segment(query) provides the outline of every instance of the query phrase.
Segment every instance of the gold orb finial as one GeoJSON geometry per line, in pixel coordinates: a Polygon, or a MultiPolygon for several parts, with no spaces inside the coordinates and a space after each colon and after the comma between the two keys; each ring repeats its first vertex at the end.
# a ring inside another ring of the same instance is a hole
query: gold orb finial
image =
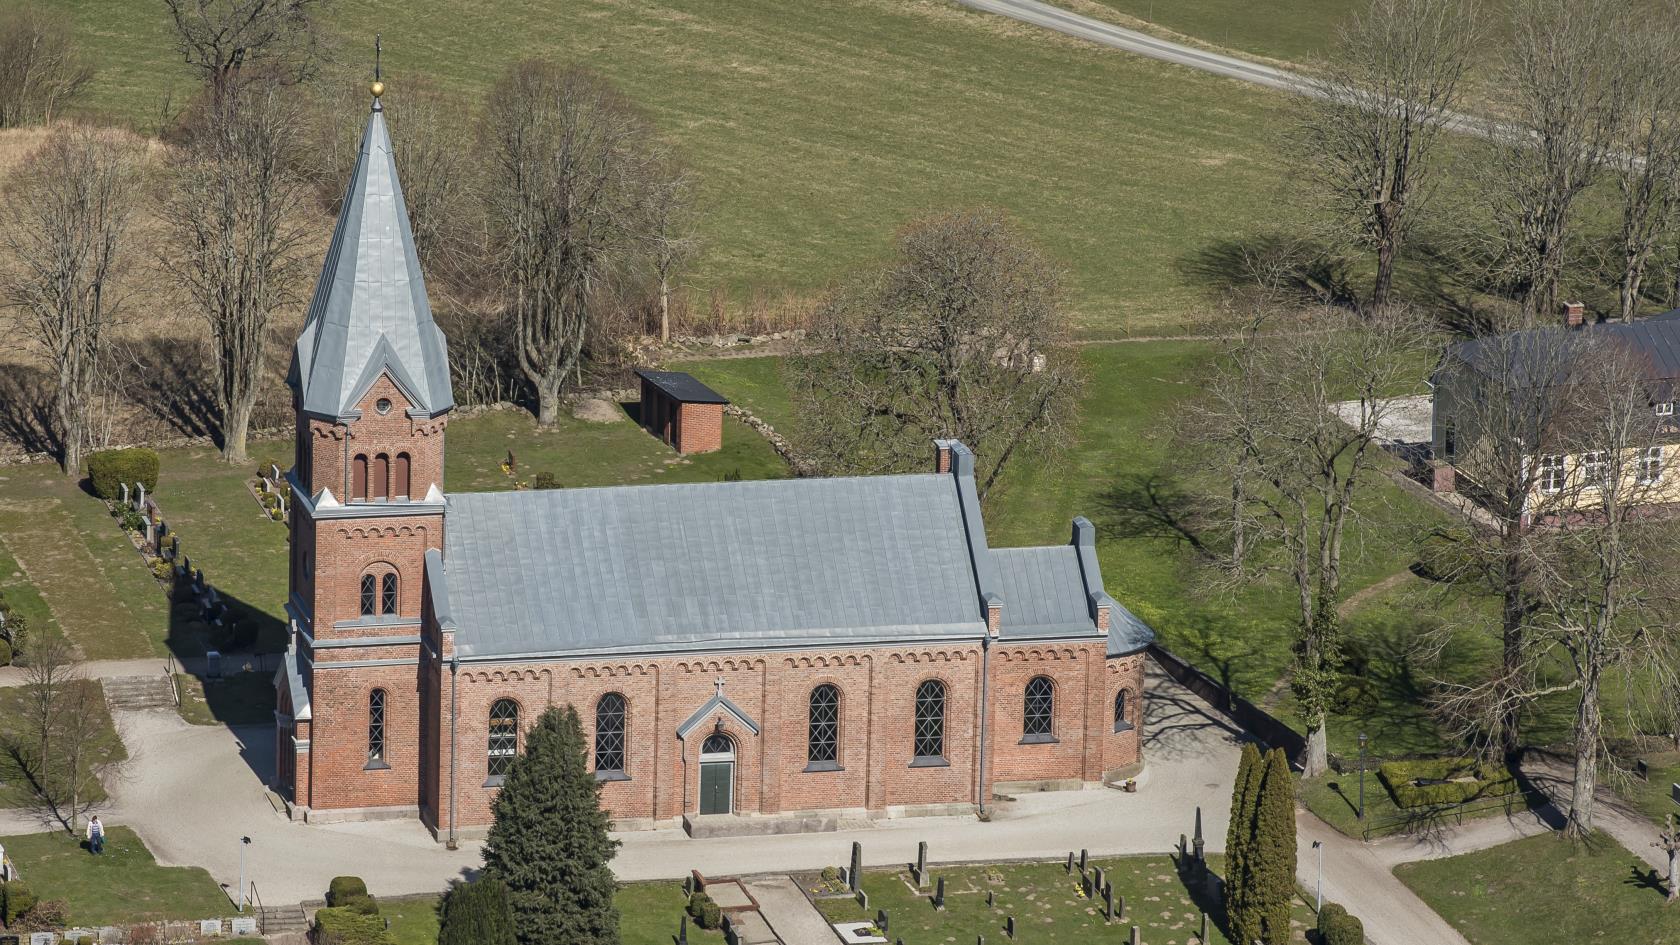
{"type": "Polygon", "coordinates": [[[374,97],[378,98],[383,94],[385,87],[383,81],[375,80],[370,84],[370,91],[374,97]]]}

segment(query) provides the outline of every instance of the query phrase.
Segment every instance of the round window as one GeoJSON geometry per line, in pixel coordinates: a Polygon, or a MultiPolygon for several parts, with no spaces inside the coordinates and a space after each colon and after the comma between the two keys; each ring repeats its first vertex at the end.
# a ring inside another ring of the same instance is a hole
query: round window
{"type": "Polygon", "coordinates": [[[391,400],[387,398],[381,398],[375,403],[375,408],[378,413],[382,415],[387,414],[391,410],[392,404],[391,400]]]}

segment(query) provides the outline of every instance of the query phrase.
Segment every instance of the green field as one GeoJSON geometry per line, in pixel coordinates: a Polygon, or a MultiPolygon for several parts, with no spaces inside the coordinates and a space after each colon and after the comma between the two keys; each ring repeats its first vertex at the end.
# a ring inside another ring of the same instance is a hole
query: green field
{"type": "MultiPolygon", "coordinates": [[[[4,747],[20,737],[24,731],[28,689],[18,686],[0,688],[0,809],[28,807],[34,802],[22,769],[15,757],[4,747]]],[[[96,690],[96,695],[89,700],[99,732],[92,745],[95,765],[123,761],[127,756],[127,751],[114,727],[105,702],[101,683],[95,679],[81,683],[96,690]]],[[[95,781],[89,801],[99,801],[105,797],[104,788],[95,781]]]]}
{"type": "Polygon", "coordinates": [[[1058,5],[1091,15],[1095,8],[1106,7],[1124,16],[1149,22],[1166,30],[1238,52],[1299,63],[1325,54],[1335,25],[1368,5],[1355,0],[1052,0],[1058,5]]]}
{"type": "Polygon", "coordinates": [[[191,920],[225,917],[235,912],[227,896],[206,871],[195,867],[159,867],[144,844],[128,827],[108,826],[105,853],[96,857],[83,848],[83,841],[60,832],[0,838],[7,852],[34,893],[42,899],[60,899],[66,901],[73,926],[125,925],[169,919],[191,920]]]}
{"type": "Polygon", "coordinates": [[[1409,887],[1475,945],[1530,945],[1537,942],[1638,942],[1642,945],[1673,945],[1680,942],[1680,912],[1665,907],[1663,886],[1644,862],[1604,834],[1596,835],[1589,844],[1576,845],[1547,833],[1475,853],[1402,865],[1394,871],[1409,887]]]}
{"type": "MultiPolygon", "coordinates": [[[[981,204],[1007,208],[1067,271],[1073,305],[1085,333],[1172,332],[1204,319],[1204,289],[1182,267],[1219,241],[1239,237],[1275,218],[1284,169],[1271,139],[1286,106],[1282,95],[1084,44],[938,0],[844,0],[815,4],[760,0],[561,0],[464,6],[445,0],[415,0],[401,5],[343,2],[325,8],[338,59],[345,70],[370,70],[373,35],[383,35],[385,77],[394,101],[417,79],[458,95],[474,110],[496,75],[522,56],[585,64],[616,80],[674,142],[702,180],[704,251],[685,281],[697,305],[720,289],[733,309],[811,293],[885,252],[893,230],[928,209],[981,204]]],[[[167,35],[162,7],[150,0],[53,0],[69,13],[100,68],[84,108],[146,128],[154,126],[167,94],[178,108],[194,89],[167,35]]]]}

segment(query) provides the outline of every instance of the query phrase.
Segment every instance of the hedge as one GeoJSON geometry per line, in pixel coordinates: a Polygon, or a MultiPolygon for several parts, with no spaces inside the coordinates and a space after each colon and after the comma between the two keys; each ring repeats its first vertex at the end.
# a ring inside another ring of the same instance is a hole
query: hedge
{"type": "Polygon", "coordinates": [[[1321,940],[1324,945],[1364,945],[1365,941],[1362,922],[1356,917],[1345,913],[1332,918],[1321,931],[1321,940]]]}
{"type": "Polygon", "coordinates": [[[364,881],[357,876],[338,876],[330,881],[327,899],[329,907],[349,910],[363,915],[374,916],[379,914],[378,904],[368,891],[364,881]]]}
{"type": "Polygon", "coordinates": [[[0,883],[0,925],[11,926],[36,903],[36,898],[29,887],[22,881],[14,881],[7,883],[0,883]]]}
{"type": "Polygon", "coordinates": [[[1518,792],[1516,778],[1504,764],[1464,758],[1443,758],[1386,762],[1379,767],[1378,775],[1393,795],[1399,808],[1412,808],[1459,804],[1476,799],[1505,797],[1518,792]],[[1412,782],[1419,778],[1427,780],[1442,780],[1447,783],[1418,785],[1412,782]],[[1470,775],[1474,780],[1451,780],[1470,775]]]}
{"type": "Polygon", "coordinates": [[[376,915],[367,915],[350,908],[338,907],[327,907],[317,911],[310,938],[314,945],[395,945],[395,941],[385,926],[385,921],[376,915]]]}
{"type": "Polygon", "coordinates": [[[1325,902],[1317,914],[1316,929],[1322,937],[1336,918],[1348,915],[1345,908],[1335,902],[1325,902]]]}
{"type": "Polygon", "coordinates": [[[720,928],[722,919],[721,908],[705,892],[697,891],[690,895],[687,911],[700,928],[710,930],[720,928]]]}
{"type": "Polygon", "coordinates": [[[143,448],[107,450],[91,453],[87,460],[88,477],[95,493],[108,501],[121,499],[121,485],[139,482],[150,492],[155,491],[159,476],[159,459],[156,452],[143,448]]]}

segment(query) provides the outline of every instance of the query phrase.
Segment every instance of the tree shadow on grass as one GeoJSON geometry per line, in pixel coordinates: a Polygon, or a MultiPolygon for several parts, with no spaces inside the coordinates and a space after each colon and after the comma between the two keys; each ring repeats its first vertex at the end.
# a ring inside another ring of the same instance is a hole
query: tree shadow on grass
{"type": "Polygon", "coordinates": [[[1171,854],[1180,881],[1197,910],[1207,915],[1210,923],[1218,928],[1228,940],[1232,936],[1225,904],[1224,880],[1203,861],[1197,860],[1193,854],[1180,851],[1171,854]]]}
{"type": "Polygon", "coordinates": [[[14,363],[2,363],[0,367],[0,437],[12,442],[27,452],[60,455],[62,445],[55,432],[52,417],[52,395],[46,372],[36,367],[14,363]]]}
{"type": "Polygon", "coordinates": [[[214,376],[203,344],[183,343],[180,339],[152,336],[130,345],[128,352],[136,370],[128,385],[128,396],[155,416],[160,418],[182,436],[209,436],[218,448],[222,446],[218,410],[214,393],[206,380],[214,376]]]}
{"type": "Polygon", "coordinates": [[[1178,479],[1155,473],[1127,475],[1097,497],[1105,536],[1116,539],[1144,538],[1167,539],[1187,545],[1201,557],[1211,558],[1213,553],[1204,540],[1201,526],[1208,518],[1212,505],[1209,500],[1184,488],[1178,479]]]}
{"type": "Polygon", "coordinates": [[[1629,866],[1630,876],[1623,880],[1623,884],[1638,889],[1645,889],[1656,893],[1666,900],[1667,896],[1667,883],[1660,873],[1656,869],[1637,863],[1629,866]]]}
{"type": "Polygon", "coordinates": [[[1352,285],[1345,259],[1324,243],[1275,231],[1255,233],[1215,240],[1177,260],[1176,269],[1189,280],[1223,295],[1260,289],[1290,297],[1298,302],[1355,305],[1363,294],[1352,285]]]}

